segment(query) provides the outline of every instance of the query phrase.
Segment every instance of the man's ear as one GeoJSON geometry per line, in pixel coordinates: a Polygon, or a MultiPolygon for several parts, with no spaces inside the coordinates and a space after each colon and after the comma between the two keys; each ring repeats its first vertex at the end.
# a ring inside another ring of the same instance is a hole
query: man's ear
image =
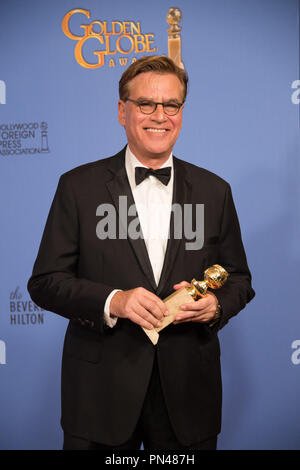
{"type": "Polygon", "coordinates": [[[121,100],[119,100],[118,103],[118,119],[121,126],[125,127],[126,120],[125,117],[125,102],[121,100]]]}

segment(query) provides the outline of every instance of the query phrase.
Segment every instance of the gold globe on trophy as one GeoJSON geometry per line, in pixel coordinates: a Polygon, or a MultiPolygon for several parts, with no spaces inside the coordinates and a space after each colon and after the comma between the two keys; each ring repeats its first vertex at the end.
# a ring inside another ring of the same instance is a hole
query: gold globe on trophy
{"type": "Polygon", "coordinates": [[[227,271],[222,266],[215,264],[204,271],[204,280],[198,282],[196,279],[192,279],[191,283],[191,287],[181,289],[174,292],[163,301],[166,303],[169,314],[163,318],[159,327],[150,330],[143,328],[145,332],[152,342],[153,344],[157,344],[159,337],[159,332],[172,323],[173,323],[176,316],[181,310],[181,305],[185,303],[191,302],[191,299],[195,301],[199,300],[201,298],[206,296],[208,289],[219,289],[224,285],[229,275],[227,271]]]}
{"type": "Polygon", "coordinates": [[[213,289],[217,289],[223,286],[227,279],[229,275],[225,269],[221,266],[216,264],[205,270],[204,275],[204,281],[198,281],[194,279],[191,281],[192,287],[187,288],[188,292],[193,298],[195,301],[202,297],[204,297],[207,293],[207,289],[209,288],[213,289]]]}

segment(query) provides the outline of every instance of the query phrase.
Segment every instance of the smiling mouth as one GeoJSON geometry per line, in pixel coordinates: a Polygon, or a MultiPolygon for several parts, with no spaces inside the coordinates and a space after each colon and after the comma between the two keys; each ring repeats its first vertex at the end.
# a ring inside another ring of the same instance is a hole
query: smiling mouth
{"type": "Polygon", "coordinates": [[[163,133],[168,131],[168,129],[156,128],[145,128],[146,131],[156,133],[163,133]]]}

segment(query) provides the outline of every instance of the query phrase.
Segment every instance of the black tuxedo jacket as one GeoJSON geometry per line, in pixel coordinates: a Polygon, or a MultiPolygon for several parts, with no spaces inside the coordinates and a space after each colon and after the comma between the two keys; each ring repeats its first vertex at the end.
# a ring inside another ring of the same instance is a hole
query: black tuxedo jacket
{"type": "Polygon", "coordinates": [[[109,445],[117,445],[127,440],[133,431],[139,417],[149,381],[156,353],[163,391],[170,418],[176,434],[183,445],[190,445],[220,433],[221,419],[221,394],[220,351],[217,332],[253,298],[254,292],[251,287],[251,279],[241,238],[239,225],[229,185],[216,175],[174,157],[174,182],[173,201],[182,204],[204,204],[204,247],[199,250],[185,250],[186,239],[172,239],[172,229],[167,249],[159,285],[156,286],[144,239],[99,239],[96,235],[96,228],[99,218],[95,213],[99,204],[110,203],[118,209],[120,196],[128,196],[128,207],[134,203],[125,168],[125,149],[112,157],[78,167],[61,176],[52,204],[31,278],[28,283],[28,290],[34,302],[43,308],[70,319],[65,338],[62,368],[62,427],[70,434],[109,445]],[[118,319],[116,326],[112,329],[105,326],[103,315],[105,300],[114,287],[124,290],[142,286],[163,299],[173,292],[173,285],[183,280],[202,279],[204,270],[215,263],[222,265],[230,274],[227,283],[215,293],[222,308],[221,320],[214,327],[192,322],[167,326],[161,333],[158,344],[154,347],[140,326],[126,319],[118,319]]]}

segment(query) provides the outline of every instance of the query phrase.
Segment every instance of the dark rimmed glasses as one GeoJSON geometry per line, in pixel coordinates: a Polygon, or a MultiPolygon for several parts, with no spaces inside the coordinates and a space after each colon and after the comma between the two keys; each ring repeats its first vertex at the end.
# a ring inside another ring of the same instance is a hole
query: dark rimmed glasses
{"type": "Polygon", "coordinates": [[[170,102],[162,103],[164,102],[156,102],[149,100],[135,100],[128,98],[124,101],[129,101],[135,103],[143,114],[149,115],[155,112],[159,104],[163,106],[164,113],[169,116],[173,116],[177,114],[184,103],[170,102]]]}

